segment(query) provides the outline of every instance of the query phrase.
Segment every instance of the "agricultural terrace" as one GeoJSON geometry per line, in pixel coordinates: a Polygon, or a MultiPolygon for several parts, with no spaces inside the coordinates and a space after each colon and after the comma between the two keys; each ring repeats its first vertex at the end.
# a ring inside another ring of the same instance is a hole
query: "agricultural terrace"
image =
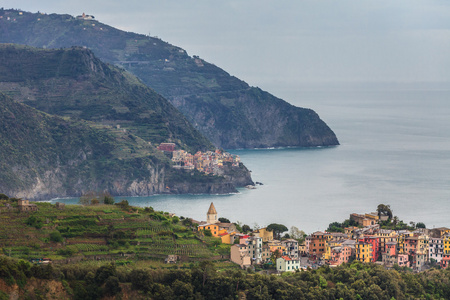
{"type": "Polygon", "coordinates": [[[16,209],[17,203],[12,199],[2,201],[9,201],[11,208],[0,210],[0,254],[31,261],[46,258],[51,259],[53,263],[61,264],[68,263],[84,263],[90,261],[115,261],[118,265],[139,262],[159,266],[168,255],[179,255],[181,263],[178,267],[200,260],[213,260],[224,263],[230,250],[230,246],[221,244],[220,239],[212,237],[204,237],[198,234],[195,226],[183,226],[183,217],[170,217],[168,213],[154,211],[151,207],[139,208],[128,206],[126,201],[113,205],[68,205],[63,209],[58,209],[54,204],[37,202],[38,212],[20,212],[16,209]]]}

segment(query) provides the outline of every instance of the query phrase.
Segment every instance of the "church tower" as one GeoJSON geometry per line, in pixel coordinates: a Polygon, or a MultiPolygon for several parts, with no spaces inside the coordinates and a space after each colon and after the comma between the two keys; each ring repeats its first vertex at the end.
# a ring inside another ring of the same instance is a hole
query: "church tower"
{"type": "Polygon", "coordinates": [[[212,202],[207,213],[207,222],[208,224],[212,224],[219,223],[218,218],[217,212],[212,202]]]}

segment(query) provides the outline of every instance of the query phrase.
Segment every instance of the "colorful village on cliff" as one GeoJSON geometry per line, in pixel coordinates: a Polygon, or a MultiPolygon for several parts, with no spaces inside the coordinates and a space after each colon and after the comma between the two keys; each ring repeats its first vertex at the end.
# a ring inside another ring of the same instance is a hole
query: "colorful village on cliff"
{"type": "Polygon", "coordinates": [[[450,259],[450,229],[445,227],[430,229],[421,228],[413,231],[407,230],[395,230],[381,229],[379,222],[386,218],[375,213],[357,214],[351,214],[350,219],[355,221],[359,225],[346,228],[344,233],[326,232],[317,232],[305,237],[303,243],[291,238],[281,239],[274,239],[274,233],[266,228],[260,228],[248,234],[243,234],[237,231],[235,223],[219,223],[218,214],[212,202],[207,213],[207,222],[192,221],[198,224],[198,231],[210,231],[212,235],[221,239],[222,243],[231,244],[230,260],[242,268],[246,268],[275,261],[277,272],[290,272],[326,264],[332,267],[355,260],[365,263],[373,263],[382,265],[389,269],[395,266],[411,268],[415,271],[423,271],[431,264],[438,264],[444,269],[448,267],[450,259]]]}
{"type": "Polygon", "coordinates": [[[230,163],[232,167],[238,167],[240,163],[240,158],[238,155],[234,155],[218,149],[214,151],[203,152],[199,151],[193,155],[183,150],[176,150],[176,145],[173,143],[161,143],[158,147],[159,150],[172,155],[173,168],[189,170],[197,170],[209,174],[219,175],[225,163],[230,163]]]}

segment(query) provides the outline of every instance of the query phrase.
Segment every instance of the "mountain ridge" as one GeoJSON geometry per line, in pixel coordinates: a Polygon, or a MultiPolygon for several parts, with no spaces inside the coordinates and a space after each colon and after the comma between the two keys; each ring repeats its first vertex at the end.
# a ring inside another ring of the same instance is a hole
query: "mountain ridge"
{"type": "Polygon", "coordinates": [[[42,49],[9,44],[0,46],[0,152],[0,191],[15,197],[24,197],[32,200],[59,197],[79,196],[88,191],[107,191],[116,196],[145,196],[164,193],[210,193],[219,194],[236,192],[236,187],[253,183],[248,170],[242,165],[219,176],[206,175],[197,171],[185,172],[173,169],[170,158],[155,148],[161,142],[173,141],[180,148],[190,151],[209,150],[214,146],[188,123],[182,114],[166,100],[152,91],[131,74],[98,60],[90,50],[77,47],[66,49],[42,49]]]}
{"type": "Polygon", "coordinates": [[[80,20],[69,15],[21,13],[13,10],[2,10],[0,14],[5,17],[0,20],[0,42],[11,42],[49,48],[69,47],[74,45],[87,47],[103,60],[121,66],[137,76],[147,85],[165,97],[186,116],[189,121],[218,147],[229,148],[242,148],[294,146],[309,147],[338,145],[339,143],[334,133],[313,110],[296,107],[268,93],[249,85],[219,68],[195,56],[191,57],[181,48],[165,42],[158,38],[122,31],[94,20],[80,20]],[[6,21],[7,16],[13,17],[14,21],[6,21]],[[251,112],[259,110],[258,115],[251,112]]]}

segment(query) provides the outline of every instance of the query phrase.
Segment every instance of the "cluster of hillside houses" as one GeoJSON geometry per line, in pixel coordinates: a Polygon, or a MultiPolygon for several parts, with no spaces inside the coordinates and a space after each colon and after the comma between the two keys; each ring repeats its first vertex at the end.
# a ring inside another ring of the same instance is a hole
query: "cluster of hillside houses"
{"type": "Polygon", "coordinates": [[[240,157],[217,149],[215,152],[211,151],[203,152],[199,151],[193,155],[183,150],[175,150],[177,146],[173,143],[161,143],[158,147],[158,149],[166,153],[172,154],[173,167],[179,169],[193,170],[194,169],[209,174],[220,175],[220,171],[223,167],[225,163],[229,163],[234,167],[238,167],[240,162],[240,157]]]}
{"type": "Polygon", "coordinates": [[[258,229],[248,234],[239,233],[233,223],[219,223],[217,216],[217,212],[212,202],[207,214],[207,222],[200,222],[198,230],[210,230],[213,236],[221,238],[223,243],[232,244],[230,254],[231,261],[245,268],[255,265],[271,262],[271,258],[276,258],[276,270],[281,272],[298,270],[305,267],[300,264],[300,257],[307,257],[309,261],[330,266],[337,266],[344,263],[356,260],[366,263],[372,262],[391,268],[395,266],[411,268],[416,271],[421,271],[431,264],[436,264],[444,268],[448,267],[450,259],[450,229],[445,227],[430,229],[418,229],[414,231],[381,229],[379,223],[380,219],[377,213],[359,214],[351,214],[350,218],[358,223],[359,227],[347,227],[343,233],[325,232],[316,232],[306,237],[304,243],[300,245],[296,239],[273,240],[273,233],[265,228],[258,229]]]}

